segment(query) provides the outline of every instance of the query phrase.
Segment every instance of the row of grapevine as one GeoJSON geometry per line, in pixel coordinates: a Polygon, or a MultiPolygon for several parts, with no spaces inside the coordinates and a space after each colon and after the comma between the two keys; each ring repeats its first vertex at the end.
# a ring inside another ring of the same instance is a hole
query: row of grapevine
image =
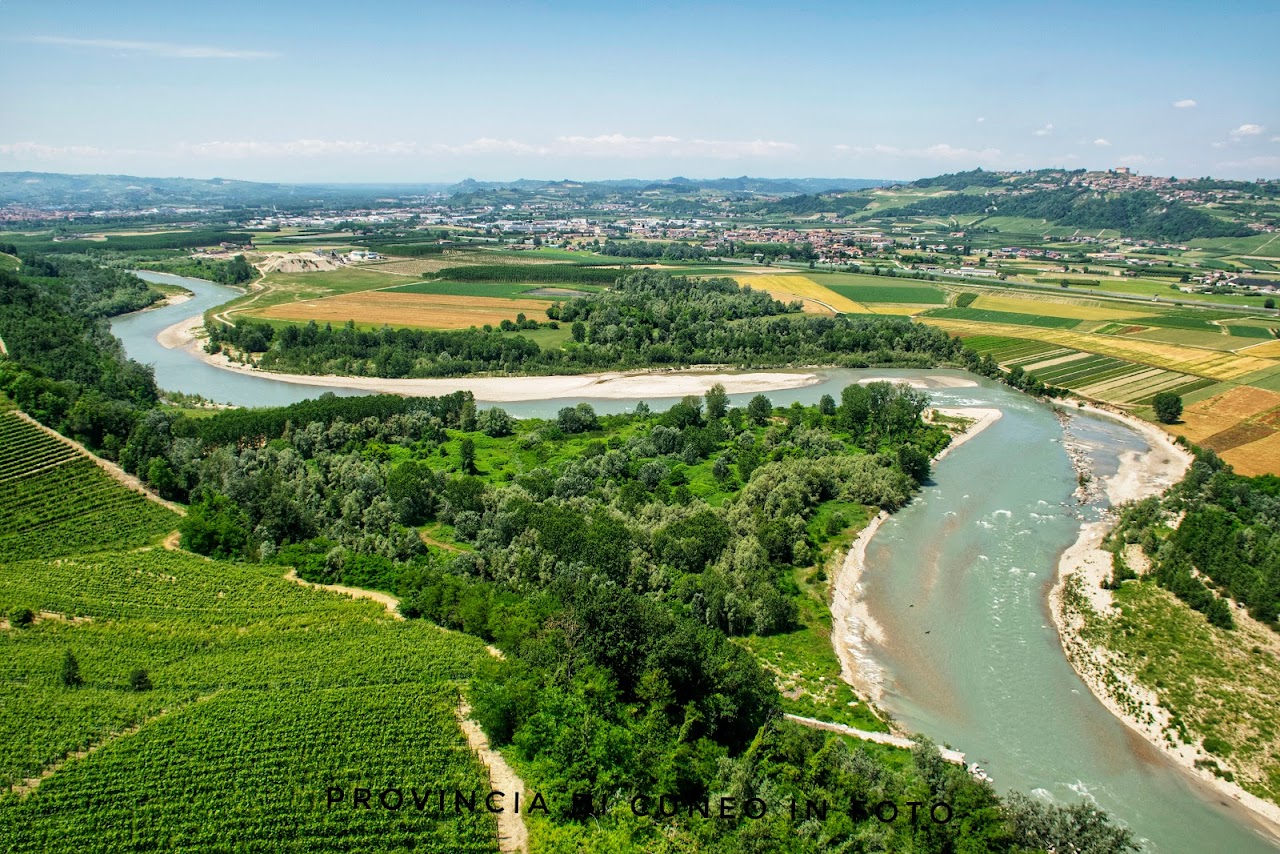
{"type": "Polygon", "coordinates": [[[148,544],[175,526],[176,518],[172,512],[115,482],[93,462],[45,432],[11,414],[0,415],[0,556],[10,560],[63,555],[95,549],[111,549],[148,544]]]}
{"type": "Polygon", "coordinates": [[[380,605],[304,588],[281,578],[277,567],[212,563],[187,553],[155,550],[0,564],[0,614],[27,608],[60,616],[20,630],[0,632],[0,787],[38,773],[64,755],[86,747],[105,734],[136,724],[164,709],[228,687],[271,692],[374,686],[454,684],[469,677],[474,658],[485,655],[478,640],[457,637],[425,623],[393,621],[380,605]],[[77,656],[84,685],[70,692],[59,686],[59,667],[68,648],[77,656]],[[140,693],[129,691],[129,674],[138,667],[148,671],[154,690],[140,693]]]}
{"type": "Polygon", "coordinates": [[[72,459],[76,456],[75,449],[27,423],[12,413],[2,413],[0,417],[0,482],[24,476],[39,469],[72,459]]]}
{"type": "Polygon", "coordinates": [[[0,798],[0,835],[14,852],[146,850],[306,851],[390,851],[495,852],[497,824],[482,806],[475,812],[453,812],[453,791],[488,793],[487,775],[462,738],[451,714],[457,693],[440,686],[410,686],[276,692],[228,690],[155,720],[135,735],[114,741],[48,779],[28,798],[0,798]],[[353,808],[350,803],[355,787],[404,788],[407,805],[398,810],[353,808]],[[440,814],[436,798],[421,811],[412,805],[410,789],[420,792],[447,790],[450,809],[440,814]],[[332,787],[344,789],[346,804],[330,808],[325,794],[332,787]]]}

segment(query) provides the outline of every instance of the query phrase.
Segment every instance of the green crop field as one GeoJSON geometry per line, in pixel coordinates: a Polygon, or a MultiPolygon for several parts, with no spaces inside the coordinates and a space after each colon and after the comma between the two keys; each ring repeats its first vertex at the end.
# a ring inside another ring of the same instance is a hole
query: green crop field
{"type": "Polygon", "coordinates": [[[469,749],[453,717],[461,686],[486,653],[480,640],[446,632],[423,621],[397,621],[379,604],[304,588],[281,577],[281,568],[219,562],[154,546],[162,533],[175,527],[178,516],[113,482],[89,461],[9,413],[0,417],[0,558],[0,738],[0,819],[5,851],[213,850],[352,851],[390,848],[474,852],[496,850],[496,826],[485,810],[452,812],[452,792],[488,791],[487,774],[469,749]],[[394,786],[449,790],[449,811],[328,809],[327,789],[394,786]],[[78,660],[80,685],[68,685],[58,676],[68,652],[78,660]],[[151,545],[126,551],[103,552],[105,535],[121,546],[151,545]],[[152,687],[139,689],[131,683],[135,670],[145,670],[152,687]],[[8,622],[26,610],[37,616],[30,626],[8,622]]]}
{"type": "Polygon", "coordinates": [[[968,320],[1036,327],[1069,329],[1078,326],[1082,321],[1077,318],[1069,318],[1044,315],[1034,315],[969,308],[944,308],[930,311],[928,315],[959,320],[968,320]]]}
{"type": "Polygon", "coordinates": [[[876,284],[845,284],[823,277],[814,279],[838,294],[856,302],[871,303],[945,304],[946,298],[942,290],[926,285],[907,285],[891,284],[892,279],[885,278],[865,277],[873,280],[876,284]]]}

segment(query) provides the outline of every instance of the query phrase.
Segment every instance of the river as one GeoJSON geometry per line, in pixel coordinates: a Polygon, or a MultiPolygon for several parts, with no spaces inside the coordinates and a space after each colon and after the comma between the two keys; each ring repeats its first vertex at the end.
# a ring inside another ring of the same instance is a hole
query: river
{"type": "MultiPolygon", "coordinates": [[[[819,384],[767,394],[775,404],[811,403],[867,376],[920,380],[933,376],[977,380],[977,386],[951,388],[926,380],[935,405],[998,407],[1004,416],[938,464],[932,481],[909,506],[888,519],[869,543],[864,581],[868,608],[884,630],[886,643],[873,649],[886,677],[883,705],[910,728],[965,752],[993,776],[998,788],[1040,792],[1064,802],[1086,797],[1132,828],[1153,852],[1273,852],[1278,849],[1253,829],[1244,810],[1203,787],[1121,723],[1097,701],[1067,663],[1046,606],[1060,553],[1075,539],[1082,517],[1095,518],[1099,508],[1074,506],[1075,475],[1062,444],[1063,430],[1048,406],[994,382],[953,371],[828,370],[819,384]]],[[[154,365],[159,386],[239,405],[276,405],[313,397],[327,390],[213,368],[183,350],[167,350],[155,342],[157,332],[239,295],[232,289],[180,277],[145,274],[145,278],[190,288],[197,296],[186,302],[119,318],[112,325],[131,357],[154,365]]],[[[1088,449],[1096,477],[1115,473],[1122,452],[1146,448],[1143,437],[1114,420],[1083,414],[1072,416],[1072,433],[1088,449]]],[[[501,404],[516,416],[547,416],[584,398],[501,404]]],[[[634,401],[586,399],[601,413],[628,410],[634,401]]],[[[734,405],[744,405],[750,394],[730,395],[734,405]]],[[[676,400],[648,399],[654,409],[676,400]]],[[[357,394],[350,389],[332,388],[339,395],[357,394]]]]}

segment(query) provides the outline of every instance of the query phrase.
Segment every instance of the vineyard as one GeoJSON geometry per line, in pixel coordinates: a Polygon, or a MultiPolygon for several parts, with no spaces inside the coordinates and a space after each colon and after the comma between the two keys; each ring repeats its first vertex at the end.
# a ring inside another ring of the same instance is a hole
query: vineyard
{"type": "Polygon", "coordinates": [[[175,515],[137,493],[121,488],[90,459],[11,413],[0,414],[0,557],[12,560],[41,556],[48,557],[101,548],[119,548],[146,544],[174,527],[175,515]]]}
{"type": "Polygon", "coordinates": [[[151,541],[174,525],[173,514],[117,484],[73,450],[8,414],[0,418],[0,501],[5,559],[0,564],[0,784],[0,837],[9,851],[223,849],[296,851],[396,849],[494,851],[496,829],[491,815],[478,811],[328,809],[326,789],[399,786],[409,789],[488,792],[487,775],[468,748],[454,718],[460,688],[485,653],[481,642],[417,621],[395,621],[377,604],[303,588],[282,578],[278,567],[223,563],[155,547],[101,551],[151,541]],[[62,670],[68,652],[78,661],[78,685],[67,685],[62,670]],[[145,670],[149,687],[137,688],[133,676],[145,670]]]}

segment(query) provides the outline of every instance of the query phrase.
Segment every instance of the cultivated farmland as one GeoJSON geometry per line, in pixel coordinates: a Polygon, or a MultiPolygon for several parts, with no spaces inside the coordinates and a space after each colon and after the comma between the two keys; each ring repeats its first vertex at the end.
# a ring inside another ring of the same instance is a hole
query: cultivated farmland
{"type": "Polygon", "coordinates": [[[360,326],[387,326],[432,329],[460,329],[487,324],[497,325],[503,320],[515,320],[520,312],[530,319],[543,321],[547,319],[545,310],[551,303],[545,300],[471,296],[456,294],[425,294],[407,293],[398,289],[394,291],[374,291],[341,295],[324,299],[277,304],[257,313],[261,317],[278,320],[330,322],[336,325],[351,321],[360,326]]]}
{"type": "Polygon", "coordinates": [[[767,292],[776,299],[785,303],[802,301],[806,312],[823,314],[844,313],[867,313],[869,308],[802,275],[755,275],[735,277],[739,284],[767,292]]]}

